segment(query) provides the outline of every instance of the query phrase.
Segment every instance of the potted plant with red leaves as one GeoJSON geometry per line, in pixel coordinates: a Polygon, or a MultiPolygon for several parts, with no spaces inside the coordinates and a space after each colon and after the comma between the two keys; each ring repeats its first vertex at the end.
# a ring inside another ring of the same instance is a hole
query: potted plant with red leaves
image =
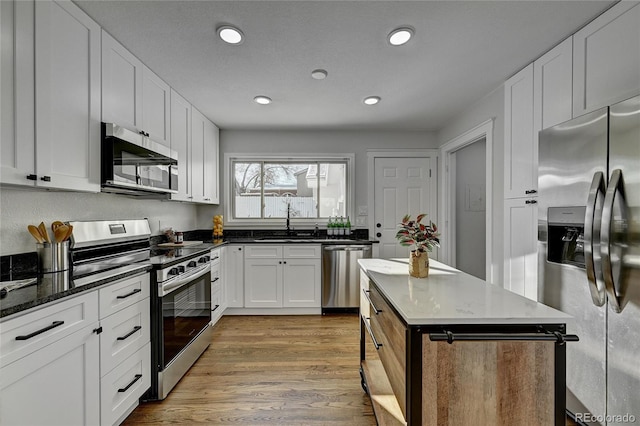
{"type": "Polygon", "coordinates": [[[399,224],[400,228],[396,234],[396,238],[402,246],[414,246],[410,253],[409,266],[409,274],[414,277],[423,278],[428,276],[429,270],[429,263],[428,252],[432,251],[434,247],[440,247],[439,235],[437,231],[437,226],[430,220],[428,225],[421,223],[426,214],[419,214],[415,220],[411,220],[410,215],[406,214],[399,224]]]}

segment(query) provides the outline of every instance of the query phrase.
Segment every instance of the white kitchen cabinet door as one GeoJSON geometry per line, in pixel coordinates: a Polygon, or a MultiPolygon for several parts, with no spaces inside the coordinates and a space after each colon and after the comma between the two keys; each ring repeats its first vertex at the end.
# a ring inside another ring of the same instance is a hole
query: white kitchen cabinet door
{"type": "Polygon", "coordinates": [[[99,26],[71,2],[38,1],[1,1],[3,31],[1,73],[2,105],[0,182],[10,184],[98,192],[100,188],[100,30],[99,26]]]}
{"type": "Polygon", "coordinates": [[[142,80],[142,129],[148,134],[149,138],[170,148],[170,98],[171,90],[168,84],[161,79],[147,67],[143,65],[142,80]]]}
{"type": "Polygon", "coordinates": [[[305,307],[321,308],[321,259],[297,259],[285,258],[283,272],[283,307],[305,307]]]}
{"type": "Polygon", "coordinates": [[[281,308],[283,305],[282,279],[283,273],[283,261],[276,259],[245,259],[245,277],[244,288],[245,286],[244,303],[244,307],[276,308],[281,308]]]}
{"type": "Polygon", "coordinates": [[[192,123],[190,163],[191,165],[192,201],[203,203],[205,202],[205,186],[204,182],[205,176],[204,170],[205,164],[205,155],[204,148],[205,144],[207,120],[202,113],[195,108],[192,108],[192,123]]]}
{"type": "Polygon", "coordinates": [[[99,336],[93,331],[99,324],[95,323],[63,338],[7,366],[0,369],[0,420],[3,425],[97,425],[100,421],[99,336]]]}
{"type": "Polygon", "coordinates": [[[573,59],[573,39],[570,37],[534,62],[534,139],[536,159],[536,168],[537,164],[538,131],[547,128],[571,119],[573,102],[572,93],[573,87],[572,83],[573,73],[572,63],[573,59]]]}
{"type": "Polygon", "coordinates": [[[504,206],[504,288],[533,300],[537,300],[537,275],[538,271],[537,262],[537,205],[534,199],[506,199],[504,206]]]}
{"type": "Polygon", "coordinates": [[[171,200],[187,201],[191,201],[192,197],[191,192],[191,161],[190,161],[192,108],[191,104],[176,92],[171,89],[171,142],[170,147],[178,153],[178,194],[171,194],[171,200]]]}
{"type": "Polygon", "coordinates": [[[109,123],[115,123],[132,131],[139,132],[142,128],[142,79],[144,64],[111,36],[103,30],[102,35],[102,121],[109,123]]]}
{"type": "Polygon", "coordinates": [[[213,204],[219,204],[219,181],[218,177],[219,147],[219,128],[208,120],[205,127],[204,160],[204,201],[213,204]]]}
{"type": "Polygon", "coordinates": [[[223,266],[224,294],[226,297],[226,305],[231,308],[244,307],[244,253],[243,246],[230,245],[223,248],[224,252],[223,257],[223,266]]]}
{"type": "Polygon", "coordinates": [[[578,116],[631,97],[640,93],[640,2],[623,1],[618,3],[573,35],[574,50],[573,89],[574,100],[573,115],[578,116]]]}
{"type": "Polygon", "coordinates": [[[0,183],[35,186],[35,141],[35,80],[34,35],[34,3],[23,1],[0,1],[0,26],[2,30],[2,42],[0,46],[0,109],[0,183]]]}
{"type": "Polygon", "coordinates": [[[533,70],[535,66],[531,64],[505,82],[505,149],[504,166],[505,198],[524,197],[537,190],[537,170],[533,160],[537,155],[537,145],[534,146],[533,114],[534,96],[533,70]]]}

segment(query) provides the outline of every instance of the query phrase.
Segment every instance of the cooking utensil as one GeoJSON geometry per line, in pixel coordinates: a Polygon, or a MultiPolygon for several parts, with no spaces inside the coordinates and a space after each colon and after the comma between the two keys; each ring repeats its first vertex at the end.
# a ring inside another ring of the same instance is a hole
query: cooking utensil
{"type": "Polygon", "coordinates": [[[39,230],[36,226],[32,225],[28,225],[28,230],[32,236],[36,239],[38,243],[44,243],[45,241],[41,234],[40,234],[39,230]]]}
{"type": "Polygon", "coordinates": [[[68,225],[68,232],[64,238],[63,242],[64,241],[69,240],[71,236],[73,231],[73,227],[72,225],[68,225]]]}
{"type": "Polygon", "coordinates": [[[60,221],[54,221],[53,223],[52,221],[51,228],[54,233],[55,233],[55,230],[59,227],[64,225],[64,223],[60,221]]]}
{"type": "Polygon", "coordinates": [[[41,235],[45,242],[50,243],[51,241],[49,237],[48,233],[44,224],[44,222],[42,222],[38,225],[38,229],[41,235]]]}
{"type": "Polygon", "coordinates": [[[54,235],[55,241],[59,243],[65,241],[66,237],[67,239],[67,234],[69,234],[69,226],[62,224],[64,225],[57,226],[54,231],[54,235]]]}

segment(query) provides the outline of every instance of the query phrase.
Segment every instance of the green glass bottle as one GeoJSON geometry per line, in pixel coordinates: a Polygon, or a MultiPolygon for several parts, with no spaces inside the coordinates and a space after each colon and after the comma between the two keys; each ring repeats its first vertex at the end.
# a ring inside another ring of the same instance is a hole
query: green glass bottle
{"type": "Polygon", "coordinates": [[[347,216],[347,217],[344,230],[345,231],[344,234],[346,236],[350,236],[351,234],[351,224],[349,216],[347,216]]]}

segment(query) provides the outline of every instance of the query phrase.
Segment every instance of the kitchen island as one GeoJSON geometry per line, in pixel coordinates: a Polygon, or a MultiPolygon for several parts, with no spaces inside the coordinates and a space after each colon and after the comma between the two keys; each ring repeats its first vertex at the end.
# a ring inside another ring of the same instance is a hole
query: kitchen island
{"type": "Polygon", "coordinates": [[[378,424],[441,425],[478,424],[505,425],[527,424],[548,425],[565,425],[565,344],[577,338],[566,334],[566,324],[572,318],[561,312],[508,291],[431,259],[429,277],[420,279],[408,276],[408,261],[404,259],[363,259],[359,261],[361,269],[361,367],[362,385],[371,397],[378,424]],[[377,356],[367,356],[369,335],[377,356]]]}

